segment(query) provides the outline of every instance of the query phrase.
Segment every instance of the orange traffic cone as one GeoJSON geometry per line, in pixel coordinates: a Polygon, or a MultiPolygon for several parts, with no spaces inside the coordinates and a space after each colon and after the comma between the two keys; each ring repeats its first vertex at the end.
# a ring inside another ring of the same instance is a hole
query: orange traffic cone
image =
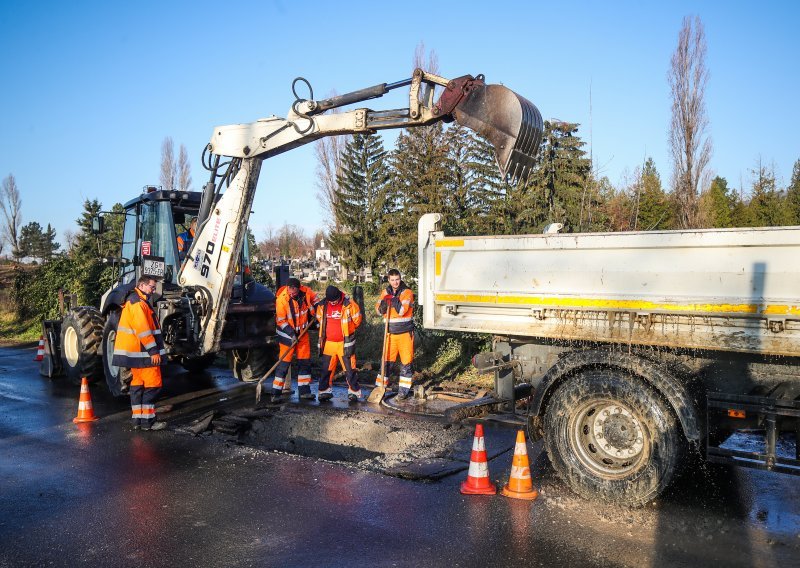
{"type": "Polygon", "coordinates": [[[527,454],[525,435],[523,430],[518,430],[509,483],[502,488],[501,493],[505,496],[518,499],[533,500],[538,497],[538,491],[533,488],[530,472],[529,462],[527,454]]]}
{"type": "Polygon", "coordinates": [[[78,409],[78,414],[73,420],[75,424],[89,422],[97,420],[93,410],[88,381],[86,377],[82,378],[78,409]]]}
{"type": "Polygon", "coordinates": [[[38,346],[37,353],[34,359],[34,361],[35,361],[39,362],[43,360],[44,356],[44,340],[43,336],[40,336],[40,338],[38,346]]]}
{"type": "Polygon", "coordinates": [[[488,461],[484,443],[483,425],[477,423],[476,427],[467,480],[461,484],[460,490],[462,494],[485,495],[492,495],[496,494],[496,487],[489,479],[488,461]]]}

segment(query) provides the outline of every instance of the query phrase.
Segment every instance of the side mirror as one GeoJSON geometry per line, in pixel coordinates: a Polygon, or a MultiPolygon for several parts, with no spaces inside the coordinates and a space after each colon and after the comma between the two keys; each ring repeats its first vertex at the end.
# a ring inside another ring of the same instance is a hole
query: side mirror
{"type": "Polygon", "coordinates": [[[93,234],[97,235],[101,234],[105,232],[104,221],[103,217],[99,215],[92,216],[92,230],[91,228],[93,234]]]}

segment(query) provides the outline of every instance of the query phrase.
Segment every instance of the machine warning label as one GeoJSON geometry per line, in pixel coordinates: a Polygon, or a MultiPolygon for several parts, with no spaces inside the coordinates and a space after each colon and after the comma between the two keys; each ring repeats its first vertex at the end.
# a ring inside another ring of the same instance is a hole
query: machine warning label
{"type": "Polygon", "coordinates": [[[151,241],[143,241],[141,244],[141,254],[144,256],[149,256],[151,253],[151,241]]]}
{"type": "Polygon", "coordinates": [[[148,256],[143,255],[142,274],[144,275],[156,277],[164,277],[165,271],[165,261],[164,257],[148,256]]]}

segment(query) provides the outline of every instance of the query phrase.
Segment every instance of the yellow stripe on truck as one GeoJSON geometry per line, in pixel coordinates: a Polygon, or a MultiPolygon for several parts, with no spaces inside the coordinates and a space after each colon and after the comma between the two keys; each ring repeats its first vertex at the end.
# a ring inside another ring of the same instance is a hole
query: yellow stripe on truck
{"type": "Polygon", "coordinates": [[[436,251],[435,256],[435,273],[436,277],[441,275],[441,253],[436,251]]]}
{"type": "Polygon", "coordinates": [[[437,240],[435,243],[436,248],[447,248],[464,247],[464,239],[443,239],[441,240],[437,240]]]}
{"type": "Polygon", "coordinates": [[[692,303],[684,304],[661,303],[648,301],[578,298],[565,298],[522,296],[509,296],[470,294],[441,294],[435,294],[435,301],[441,303],[456,303],[487,304],[513,306],[542,306],[554,308],[583,308],[599,310],[615,310],[651,312],[656,311],[683,312],[759,314],[766,315],[800,315],[800,306],[794,305],[771,304],[764,306],[760,304],[713,304],[709,303],[703,304],[692,303]]]}

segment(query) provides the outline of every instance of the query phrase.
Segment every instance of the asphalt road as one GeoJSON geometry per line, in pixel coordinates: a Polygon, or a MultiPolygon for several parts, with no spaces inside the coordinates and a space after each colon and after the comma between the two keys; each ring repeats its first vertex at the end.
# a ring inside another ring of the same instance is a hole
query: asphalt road
{"type": "MultiPolygon", "coordinates": [[[[173,431],[134,433],[127,427],[128,409],[125,400],[115,400],[99,385],[91,391],[98,422],[77,426],[70,422],[77,409],[77,387],[39,377],[32,350],[0,348],[0,566],[686,566],[792,566],[800,556],[800,485],[797,478],[755,471],[722,468],[696,469],[673,486],[660,501],[638,510],[620,509],[580,500],[555,478],[537,444],[529,447],[540,498],[532,503],[500,497],[466,497],[457,492],[461,474],[433,483],[407,481],[321,460],[264,451],[173,431]]],[[[240,388],[227,371],[216,368],[205,374],[172,373],[167,382],[168,396],[203,390],[209,400],[227,398],[226,390],[240,388]]],[[[492,478],[505,479],[511,464],[507,453],[490,462],[492,478]]]]}

